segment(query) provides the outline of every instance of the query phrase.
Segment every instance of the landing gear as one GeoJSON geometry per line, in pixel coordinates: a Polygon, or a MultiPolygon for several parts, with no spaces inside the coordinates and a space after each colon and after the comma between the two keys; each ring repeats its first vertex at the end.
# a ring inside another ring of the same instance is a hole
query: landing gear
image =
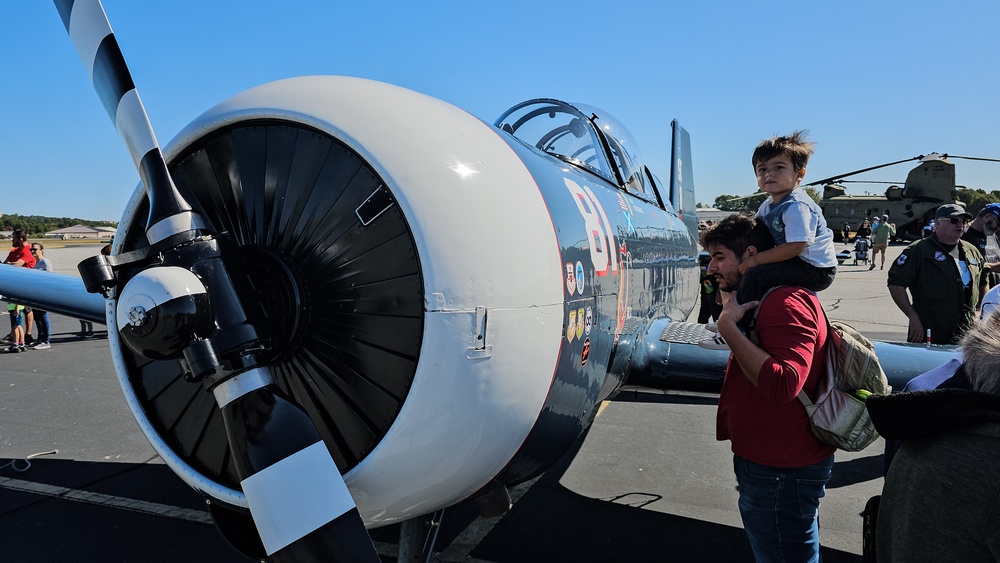
{"type": "Polygon", "coordinates": [[[430,563],[434,553],[434,549],[440,530],[440,526],[443,518],[444,508],[430,515],[411,519],[404,522],[400,525],[400,535],[397,559],[398,563],[430,563]]]}

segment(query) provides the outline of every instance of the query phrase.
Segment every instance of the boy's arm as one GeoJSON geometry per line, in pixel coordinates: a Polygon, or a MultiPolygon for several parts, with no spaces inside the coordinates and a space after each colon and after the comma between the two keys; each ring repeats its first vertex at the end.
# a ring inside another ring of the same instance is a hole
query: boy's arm
{"type": "Polygon", "coordinates": [[[765,251],[759,252],[743,261],[739,265],[739,272],[744,273],[748,269],[758,265],[785,261],[795,257],[802,253],[806,246],[806,242],[788,242],[774,247],[765,251]]]}

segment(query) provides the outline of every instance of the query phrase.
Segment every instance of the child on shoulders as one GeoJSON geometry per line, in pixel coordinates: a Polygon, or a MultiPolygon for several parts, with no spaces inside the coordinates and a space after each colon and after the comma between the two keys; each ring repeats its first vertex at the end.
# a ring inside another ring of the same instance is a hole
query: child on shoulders
{"type": "MultiPolygon", "coordinates": [[[[805,141],[805,131],[797,131],[788,136],[773,137],[758,144],[751,157],[759,188],[770,196],[760,206],[756,215],[758,221],[766,225],[775,243],[773,248],[758,253],[741,263],[739,269],[744,276],[735,296],[739,303],[760,300],[769,288],[781,285],[795,285],[814,291],[820,291],[829,287],[835,278],[837,261],[833,233],[828,227],[821,209],[799,185],[806,172],[806,164],[813,151],[813,143],[805,141]]],[[[723,349],[728,348],[720,336],[701,342],[705,348],[723,349]]]]}

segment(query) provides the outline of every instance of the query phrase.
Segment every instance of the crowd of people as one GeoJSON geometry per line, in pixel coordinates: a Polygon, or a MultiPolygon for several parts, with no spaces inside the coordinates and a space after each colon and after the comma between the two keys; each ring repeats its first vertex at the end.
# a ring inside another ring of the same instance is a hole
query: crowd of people
{"type": "MultiPolygon", "coordinates": [[[[709,259],[703,270],[701,319],[714,334],[700,346],[731,351],[717,414],[717,439],[730,441],[739,496],[738,508],[756,561],[820,561],[819,506],[832,472],[835,449],[812,434],[799,392],[813,398],[826,368],[829,326],[817,294],[834,283],[837,263],[832,233],[818,207],[800,187],[813,146],[800,131],[760,142],[751,159],[760,189],[769,195],[754,216],[733,214],[699,233],[709,259]]],[[[902,250],[887,272],[887,292],[908,321],[907,342],[961,345],[965,360],[914,380],[914,388],[894,396],[873,398],[869,409],[878,429],[888,438],[887,471],[876,545],[878,561],[1000,561],[1000,485],[995,478],[1000,434],[1000,315],[983,315],[981,303],[1000,266],[996,232],[1000,226],[1000,203],[988,204],[975,218],[959,204],[944,204],[934,212],[932,233],[902,250]],[[970,512],[941,526],[935,512],[946,505],[957,515],[966,506],[970,512]]],[[[874,251],[868,270],[885,269],[887,247],[896,234],[896,225],[884,214],[862,222],[854,234],[874,251]]],[[[840,235],[846,243],[851,229],[845,224],[840,235]]]]}
{"type": "MultiPolygon", "coordinates": [[[[9,301],[7,306],[11,330],[2,340],[7,344],[2,351],[8,353],[18,353],[30,350],[51,350],[51,327],[47,311],[9,301]],[[37,335],[34,334],[37,326],[37,335]]],[[[44,244],[40,242],[29,242],[27,235],[22,229],[13,231],[11,239],[12,247],[4,261],[5,265],[28,268],[49,272],[53,271],[53,265],[50,259],[45,256],[44,244]]],[[[94,336],[92,323],[81,320],[81,331],[75,336],[82,337],[90,337],[94,336]]]]}

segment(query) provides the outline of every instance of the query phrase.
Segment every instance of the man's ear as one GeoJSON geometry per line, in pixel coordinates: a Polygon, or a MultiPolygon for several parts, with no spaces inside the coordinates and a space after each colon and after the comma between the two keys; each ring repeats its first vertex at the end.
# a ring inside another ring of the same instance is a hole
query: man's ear
{"type": "Polygon", "coordinates": [[[751,245],[749,246],[748,246],[745,252],[744,257],[747,258],[751,257],[758,253],[758,252],[755,246],[751,245]]]}

